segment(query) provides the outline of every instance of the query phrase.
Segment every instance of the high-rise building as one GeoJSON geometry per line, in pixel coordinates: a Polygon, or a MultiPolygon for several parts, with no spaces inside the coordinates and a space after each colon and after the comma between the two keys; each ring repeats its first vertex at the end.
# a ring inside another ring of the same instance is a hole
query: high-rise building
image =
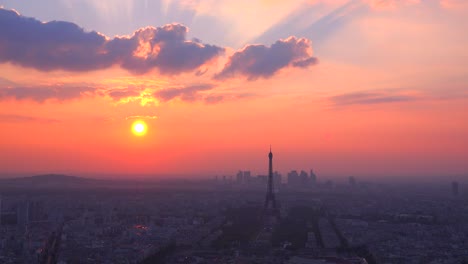
{"type": "Polygon", "coordinates": [[[307,173],[303,170],[302,169],[299,176],[300,184],[303,186],[307,186],[309,183],[309,177],[307,173]]]}
{"type": "Polygon", "coordinates": [[[251,172],[249,171],[244,171],[243,174],[243,180],[244,184],[249,184],[251,181],[251,172]]]}
{"type": "Polygon", "coordinates": [[[242,184],[243,182],[243,176],[244,178],[243,173],[242,171],[239,171],[236,176],[236,180],[237,184],[242,184]]]}
{"type": "Polygon", "coordinates": [[[292,187],[299,186],[300,184],[299,175],[297,171],[296,170],[292,170],[294,171],[289,172],[287,176],[288,182],[287,180],[288,186],[292,187]]]}
{"type": "Polygon", "coordinates": [[[276,171],[275,171],[273,176],[274,180],[274,186],[276,190],[279,190],[282,184],[282,175],[276,171]]]}
{"type": "Polygon", "coordinates": [[[317,179],[316,175],[311,168],[310,173],[310,181],[312,185],[315,185],[317,183],[317,179]]]}

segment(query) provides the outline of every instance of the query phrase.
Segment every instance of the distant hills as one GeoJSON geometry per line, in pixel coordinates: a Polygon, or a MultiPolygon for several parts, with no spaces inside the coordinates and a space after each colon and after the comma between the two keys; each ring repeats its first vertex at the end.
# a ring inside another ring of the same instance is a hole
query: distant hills
{"type": "Polygon", "coordinates": [[[27,177],[0,179],[0,185],[4,186],[21,187],[39,188],[54,187],[82,187],[97,184],[101,182],[100,180],[84,178],[80,177],[72,176],[57,174],[46,174],[44,175],[39,175],[27,177]]]}
{"type": "Polygon", "coordinates": [[[59,190],[82,189],[117,189],[126,190],[135,189],[139,190],[146,189],[156,189],[160,190],[165,189],[181,189],[193,190],[210,188],[211,185],[207,186],[204,181],[183,179],[168,179],[162,180],[144,179],[133,179],[130,177],[123,179],[115,178],[97,179],[57,174],[44,174],[34,176],[10,178],[0,178],[0,192],[19,190],[59,190]]]}

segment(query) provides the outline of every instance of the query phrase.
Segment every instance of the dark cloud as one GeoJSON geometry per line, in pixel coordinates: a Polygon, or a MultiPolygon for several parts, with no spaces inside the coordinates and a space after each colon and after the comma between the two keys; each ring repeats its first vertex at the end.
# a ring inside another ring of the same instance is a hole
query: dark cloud
{"type": "Polygon", "coordinates": [[[288,39],[276,41],[270,48],[264,45],[249,45],[232,55],[222,71],[215,76],[216,79],[224,79],[239,76],[243,76],[250,80],[254,80],[260,78],[267,78],[272,76],[281,69],[287,67],[297,67],[304,68],[317,63],[318,59],[312,56],[312,49],[310,40],[303,38],[289,37],[288,39]]]}
{"type": "Polygon", "coordinates": [[[391,103],[398,102],[413,101],[418,99],[417,97],[405,95],[394,94],[390,94],[382,92],[359,92],[355,93],[352,93],[335,96],[328,98],[332,103],[337,106],[356,105],[365,105],[374,104],[391,103]]]}
{"type": "Polygon", "coordinates": [[[154,93],[154,96],[159,99],[163,101],[169,101],[176,98],[179,98],[184,101],[195,101],[199,99],[199,92],[213,89],[215,86],[211,84],[202,84],[200,85],[194,85],[181,88],[169,88],[160,90],[154,93]]]}
{"type": "Polygon", "coordinates": [[[56,70],[79,71],[87,71],[107,68],[113,65],[118,65],[134,73],[139,74],[145,73],[155,68],[161,73],[170,75],[193,71],[223,53],[224,49],[213,45],[205,45],[198,41],[189,41],[185,39],[189,28],[182,25],[176,24],[166,25],[162,27],[150,27],[139,29],[130,37],[117,37],[110,39],[103,35],[96,32],[87,32],[75,24],[61,21],[53,21],[44,23],[33,18],[24,17],[14,11],[0,8],[0,62],[8,62],[25,67],[33,68],[44,71],[56,70]]]}
{"type": "Polygon", "coordinates": [[[50,123],[59,123],[60,121],[56,119],[45,118],[39,117],[20,115],[8,114],[0,114],[0,122],[9,123],[27,122],[31,122],[50,123]]]}
{"type": "Polygon", "coordinates": [[[80,71],[93,70],[108,67],[113,64],[113,60],[108,54],[105,49],[105,45],[107,41],[106,37],[95,32],[86,32],[73,23],[58,21],[53,21],[46,23],[31,18],[23,17],[16,12],[10,10],[0,9],[0,62],[8,62],[26,67],[30,67],[45,71],[59,69],[74,71],[80,71]]]}
{"type": "Polygon", "coordinates": [[[50,99],[54,99],[59,101],[63,101],[75,99],[79,98],[85,95],[92,94],[96,93],[96,88],[84,86],[71,87],[67,86],[45,86],[43,87],[18,87],[6,88],[0,89],[0,100],[12,99],[19,100],[32,100],[38,102],[43,102],[50,99]]]}

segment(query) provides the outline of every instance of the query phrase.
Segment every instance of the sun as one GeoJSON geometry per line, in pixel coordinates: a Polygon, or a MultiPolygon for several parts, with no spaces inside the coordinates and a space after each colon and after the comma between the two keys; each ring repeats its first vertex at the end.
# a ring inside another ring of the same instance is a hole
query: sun
{"type": "Polygon", "coordinates": [[[147,131],[147,127],[146,123],[140,120],[136,120],[132,125],[132,130],[133,134],[137,136],[141,136],[145,135],[147,131]]]}

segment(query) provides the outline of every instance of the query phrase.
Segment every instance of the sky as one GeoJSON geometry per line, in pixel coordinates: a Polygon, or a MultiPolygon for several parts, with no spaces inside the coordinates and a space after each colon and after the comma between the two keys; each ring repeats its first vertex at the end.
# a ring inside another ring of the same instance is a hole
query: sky
{"type": "Polygon", "coordinates": [[[84,175],[233,175],[239,170],[250,170],[255,174],[266,174],[268,170],[268,152],[271,144],[274,156],[274,169],[285,174],[291,170],[314,170],[319,176],[396,177],[449,177],[468,174],[468,6],[465,0],[102,0],[0,0],[0,175],[52,173],[84,175]],[[148,130],[144,136],[133,135],[131,127],[136,120],[145,121],[148,130]]]}

